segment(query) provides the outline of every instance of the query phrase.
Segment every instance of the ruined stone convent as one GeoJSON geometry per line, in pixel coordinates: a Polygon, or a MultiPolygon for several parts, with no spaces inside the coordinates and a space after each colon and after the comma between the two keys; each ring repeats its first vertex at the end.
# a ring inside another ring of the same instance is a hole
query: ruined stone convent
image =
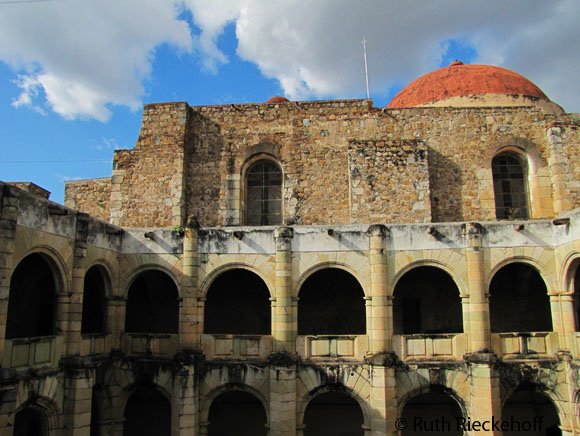
{"type": "Polygon", "coordinates": [[[453,435],[580,435],[580,114],[568,114],[525,77],[502,68],[456,62],[409,83],[385,108],[375,107],[370,99],[294,102],[278,96],[264,103],[194,107],[182,102],[145,105],[140,134],[134,149],[115,151],[112,177],[68,182],[64,206],[48,201],[48,192],[31,183],[0,183],[0,436],[358,436],[438,434],[453,435]]]}

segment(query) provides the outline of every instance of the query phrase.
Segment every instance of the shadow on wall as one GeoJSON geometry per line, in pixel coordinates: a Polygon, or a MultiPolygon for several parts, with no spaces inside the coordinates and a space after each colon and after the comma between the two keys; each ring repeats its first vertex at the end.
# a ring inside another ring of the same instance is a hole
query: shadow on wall
{"type": "Polygon", "coordinates": [[[463,210],[462,191],[463,180],[461,172],[461,167],[433,149],[429,147],[428,152],[429,178],[431,209],[432,222],[465,221],[463,210]]]}

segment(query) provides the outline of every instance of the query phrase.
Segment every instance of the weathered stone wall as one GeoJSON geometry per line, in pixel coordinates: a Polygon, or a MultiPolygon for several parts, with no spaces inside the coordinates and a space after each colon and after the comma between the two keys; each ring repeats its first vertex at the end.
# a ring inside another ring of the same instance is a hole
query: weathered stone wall
{"type": "Polygon", "coordinates": [[[128,227],[180,225],[182,221],[182,201],[184,141],[187,119],[187,103],[165,103],[164,104],[146,105],[144,109],[142,127],[135,148],[131,150],[119,150],[115,152],[110,205],[112,223],[128,227]]]}
{"type": "Polygon", "coordinates": [[[92,216],[106,221],[110,221],[110,204],[111,182],[111,176],[104,178],[91,179],[68,181],[65,185],[65,206],[88,214],[92,216]]]}
{"type": "MultiPolygon", "coordinates": [[[[496,219],[491,161],[501,151],[518,152],[527,165],[530,218],[553,217],[578,205],[578,134],[573,115],[550,115],[531,107],[376,109],[370,100],[338,101],[298,102],[190,107],[185,103],[154,104],[145,106],[140,137],[134,149],[116,151],[109,206],[111,222],[125,227],[183,225],[186,216],[195,216],[203,226],[244,225],[245,174],[252,163],[260,159],[269,159],[279,163],[283,173],[283,214],[285,224],[345,224],[363,222],[441,222],[496,219]],[[427,149],[427,162],[410,157],[410,141],[421,141],[427,149]],[[352,146],[366,143],[365,157],[353,165],[352,146]],[[361,197],[359,193],[359,172],[365,173],[368,195],[361,197]],[[387,154],[377,144],[391,144],[387,154]],[[554,134],[546,132],[554,126],[559,130],[554,134]],[[428,186],[422,178],[428,169],[428,186]],[[392,159],[400,151],[396,165],[392,159]]],[[[67,203],[99,217],[106,213],[101,192],[92,201],[94,187],[76,182],[67,187],[67,203]]]]}
{"type": "Polygon", "coordinates": [[[399,140],[351,141],[348,149],[351,201],[351,221],[357,223],[368,222],[430,222],[429,179],[427,147],[419,141],[411,140],[399,140]]]}

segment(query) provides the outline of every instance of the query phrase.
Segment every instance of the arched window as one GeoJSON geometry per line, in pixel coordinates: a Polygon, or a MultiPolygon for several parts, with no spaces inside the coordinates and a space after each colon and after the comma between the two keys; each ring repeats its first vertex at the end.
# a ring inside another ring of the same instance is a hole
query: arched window
{"type": "Polygon", "coordinates": [[[214,280],[208,291],[205,304],[204,327],[204,332],[208,334],[238,334],[269,335],[271,331],[271,314],[270,295],[267,287],[263,280],[254,273],[243,269],[235,269],[224,272],[214,280]]]}
{"type": "Polygon", "coordinates": [[[134,280],[128,292],[126,311],[125,332],[132,333],[178,334],[179,311],[178,290],[172,279],[162,271],[150,270],[142,273],[134,280]]]}
{"type": "Polygon", "coordinates": [[[54,335],[57,285],[54,272],[55,268],[48,256],[38,253],[29,255],[20,262],[14,271],[11,278],[6,331],[6,339],[54,335]]]}
{"type": "Polygon", "coordinates": [[[366,335],[366,314],[364,292],[356,278],[346,271],[336,268],[327,268],[315,272],[306,279],[299,292],[298,317],[298,335],[366,335]]]}
{"type": "Polygon", "coordinates": [[[242,436],[265,436],[267,433],[267,416],[263,406],[259,399],[250,393],[238,390],[231,390],[223,393],[213,400],[210,408],[208,420],[209,421],[208,432],[209,436],[233,435],[242,436]]]}
{"type": "Polygon", "coordinates": [[[282,223],[282,173],[279,167],[271,161],[265,160],[261,160],[252,165],[248,171],[246,177],[246,225],[277,225],[282,223]]]}
{"type": "Polygon", "coordinates": [[[463,331],[462,312],[461,300],[459,290],[451,276],[439,268],[430,266],[419,266],[405,273],[397,283],[394,292],[394,306],[393,321],[395,334],[414,334],[459,333],[463,331]]]}
{"type": "Polygon", "coordinates": [[[524,263],[511,263],[498,270],[491,280],[489,291],[490,295],[490,309],[491,333],[513,332],[552,331],[552,323],[550,303],[546,285],[537,270],[524,263]]]}
{"type": "Polygon", "coordinates": [[[496,213],[496,219],[527,219],[529,216],[526,183],[526,165],[518,155],[514,153],[506,152],[493,157],[492,164],[493,182],[495,199],[496,213]]]}
{"type": "Polygon", "coordinates": [[[81,329],[81,334],[100,334],[105,333],[106,329],[105,320],[105,302],[106,284],[103,270],[98,266],[93,266],[86,273],[84,281],[83,306],[81,329]]]}

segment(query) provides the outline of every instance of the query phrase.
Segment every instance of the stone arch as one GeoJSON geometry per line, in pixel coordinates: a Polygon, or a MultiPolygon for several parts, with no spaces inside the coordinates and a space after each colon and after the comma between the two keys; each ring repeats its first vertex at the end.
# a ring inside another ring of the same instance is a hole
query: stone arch
{"type": "MultiPolygon", "coordinates": [[[[450,265],[444,262],[432,259],[422,259],[410,262],[396,272],[393,278],[391,289],[393,293],[400,279],[410,271],[419,267],[432,267],[437,268],[448,274],[457,287],[460,295],[462,298],[468,294],[467,289],[467,285],[460,274],[450,265]]],[[[392,293],[391,296],[395,296],[392,293]]]]}
{"type": "Polygon", "coordinates": [[[207,274],[200,285],[200,292],[202,297],[206,297],[210,286],[214,282],[217,277],[230,270],[241,269],[248,270],[256,275],[265,283],[271,298],[274,298],[274,286],[267,277],[261,271],[254,267],[245,263],[235,262],[231,262],[219,266],[207,274]]]}
{"type": "Polygon", "coordinates": [[[15,412],[14,419],[14,436],[58,436],[63,426],[61,413],[55,402],[48,398],[40,396],[32,398],[20,405],[15,412]],[[36,422],[29,426],[30,418],[36,422]],[[37,433],[39,429],[41,433],[37,433]]]}
{"type": "Polygon", "coordinates": [[[580,254],[574,253],[573,255],[569,256],[567,260],[564,264],[564,283],[562,288],[565,293],[569,293],[572,297],[573,307],[573,313],[576,332],[580,331],[580,254]]]}
{"type": "Polygon", "coordinates": [[[553,277],[544,273],[550,269],[546,265],[535,259],[529,256],[519,255],[521,256],[513,256],[503,259],[492,266],[485,278],[484,286],[489,292],[489,287],[493,278],[498,271],[504,267],[513,263],[521,263],[529,265],[532,268],[539,274],[546,286],[549,293],[556,288],[553,277]]]}
{"type": "Polygon", "coordinates": [[[540,273],[534,265],[528,262],[511,261],[505,262],[500,268],[496,268],[489,283],[491,332],[496,333],[509,332],[552,331],[552,320],[550,302],[546,283],[540,273]]]}
{"type": "MultiPolygon", "coordinates": [[[[301,400],[298,405],[297,410],[298,419],[297,424],[297,428],[307,430],[302,433],[305,436],[309,435],[306,425],[306,417],[309,405],[318,398],[327,394],[336,394],[343,395],[350,398],[358,407],[362,415],[360,433],[366,435],[370,435],[371,423],[371,417],[372,415],[369,404],[354,391],[348,387],[341,384],[326,384],[317,387],[308,392],[301,400]]],[[[358,431],[359,429],[354,430],[358,431]]]]}
{"type": "Polygon", "coordinates": [[[13,271],[19,263],[31,254],[40,254],[45,256],[52,262],[51,266],[53,269],[53,273],[58,281],[57,280],[58,288],[58,293],[67,293],[72,287],[70,270],[66,262],[61,253],[51,246],[45,245],[36,245],[29,249],[19,257],[14,256],[13,271]]]}
{"type": "Polygon", "coordinates": [[[492,180],[493,182],[496,217],[498,219],[527,219],[532,216],[530,188],[531,174],[528,154],[519,147],[507,146],[501,148],[491,159],[492,180]]]}
{"type": "Polygon", "coordinates": [[[359,334],[366,334],[366,307],[364,290],[358,279],[345,268],[328,267],[312,269],[302,282],[298,292],[298,335],[359,334]]]}
{"type": "Polygon", "coordinates": [[[58,300],[57,296],[63,292],[63,280],[62,271],[53,257],[48,254],[43,250],[35,250],[22,258],[13,271],[10,280],[10,287],[6,326],[6,339],[42,336],[51,336],[55,334],[57,321],[56,317],[58,300]]]}
{"type": "Polygon", "coordinates": [[[280,159],[270,152],[258,151],[247,158],[240,167],[241,190],[239,198],[242,223],[245,225],[282,225],[284,221],[284,182],[285,174],[280,159]],[[275,207],[270,214],[272,222],[265,222],[258,216],[249,216],[249,210],[254,201],[262,202],[267,201],[270,206],[275,207]],[[267,180],[263,179],[261,183],[267,183],[259,186],[265,187],[272,186],[264,199],[263,189],[257,191],[249,186],[250,178],[254,170],[259,171],[261,175],[268,174],[272,176],[271,180],[267,180]],[[258,197],[254,198],[248,198],[254,191],[258,197]],[[272,195],[277,196],[274,201],[269,197],[272,195]],[[263,168],[258,167],[263,164],[263,168]],[[260,220],[259,224],[256,220],[260,220]]]}
{"type": "Polygon", "coordinates": [[[167,266],[154,263],[148,263],[137,266],[139,267],[133,269],[128,275],[127,273],[126,279],[120,284],[120,288],[123,292],[122,296],[126,298],[128,297],[128,292],[135,279],[139,276],[144,272],[151,271],[158,271],[163,273],[170,277],[176,287],[178,292],[179,298],[181,298],[180,280],[178,279],[179,273],[175,270],[167,266]]]}
{"type": "Polygon", "coordinates": [[[172,408],[171,396],[160,386],[154,383],[135,383],[130,386],[130,389],[125,391],[123,408],[124,426],[123,436],[171,436],[172,432],[172,408]]]}
{"type": "Polygon", "coordinates": [[[221,396],[228,393],[237,391],[238,392],[242,392],[252,396],[260,403],[265,415],[265,430],[269,427],[270,417],[269,402],[259,390],[249,385],[237,383],[230,383],[218,386],[211,390],[205,397],[200,408],[200,417],[201,425],[206,426],[211,425],[210,416],[211,410],[215,400],[221,396]]]}
{"type": "Polygon", "coordinates": [[[357,281],[361,287],[365,296],[366,297],[370,296],[370,292],[366,288],[364,284],[367,283],[354,268],[346,263],[329,261],[330,262],[323,262],[317,263],[306,270],[298,277],[293,287],[293,295],[297,297],[305,281],[315,273],[325,269],[334,268],[343,270],[353,276],[357,281]]]}
{"type": "Polygon", "coordinates": [[[215,277],[209,286],[205,297],[204,312],[204,333],[211,334],[250,334],[269,335],[271,331],[271,294],[266,284],[258,275],[247,269],[238,268],[236,269],[228,269],[215,277]]]}
{"type": "Polygon", "coordinates": [[[130,333],[148,333],[177,334],[179,330],[179,288],[173,277],[162,268],[147,268],[134,275],[127,292],[127,298],[125,324],[125,332],[130,333]]]}
{"type": "MultiPolygon", "coordinates": [[[[553,392],[542,385],[530,382],[523,382],[502,399],[502,420],[514,421],[522,424],[527,423],[531,428],[522,428],[518,431],[531,435],[546,435],[551,436],[562,435],[560,428],[566,424],[566,415],[563,410],[560,403],[561,399],[553,392]],[[534,423],[535,417],[542,417],[542,423],[534,423]]],[[[512,432],[503,432],[508,436],[512,432]]]]}
{"type": "Polygon", "coordinates": [[[428,265],[422,265],[410,268],[403,274],[398,277],[393,292],[393,325],[395,334],[456,333],[463,333],[462,305],[459,288],[451,275],[439,267],[428,265]]]}
{"type": "Polygon", "coordinates": [[[85,270],[83,293],[81,331],[82,334],[101,334],[106,333],[107,329],[106,302],[107,297],[111,295],[111,278],[109,270],[100,263],[96,263],[85,270]]]}
{"type": "Polygon", "coordinates": [[[456,435],[463,435],[463,432],[457,428],[458,419],[468,417],[467,409],[463,400],[454,390],[442,385],[434,384],[430,384],[413,390],[405,394],[398,403],[398,417],[403,419],[409,425],[401,433],[402,435],[421,434],[424,433],[415,433],[415,422],[419,422],[423,431],[427,434],[456,435]]]}

